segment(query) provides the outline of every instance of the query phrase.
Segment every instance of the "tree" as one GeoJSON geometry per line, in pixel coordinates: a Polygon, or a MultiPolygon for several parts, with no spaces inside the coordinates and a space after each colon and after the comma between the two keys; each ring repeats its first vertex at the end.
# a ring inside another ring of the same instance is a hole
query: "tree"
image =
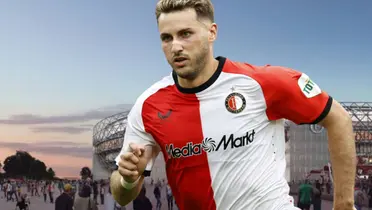
{"type": "Polygon", "coordinates": [[[89,167],[86,166],[82,168],[80,172],[80,175],[83,180],[84,180],[92,176],[92,175],[91,171],[89,167]]]}
{"type": "Polygon", "coordinates": [[[17,151],[16,154],[12,155],[8,157],[4,160],[4,166],[3,168],[6,174],[10,176],[17,177],[25,175],[28,171],[29,170],[24,167],[23,163],[27,162],[27,160],[22,161],[21,159],[27,159],[27,156],[24,156],[23,153],[21,153],[17,151]]]}
{"type": "Polygon", "coordinates": [[[46,172],[47,172],[47,168],[44,162],[41,161],[36,159],[31,165],[30,168],[30,172],[29,174],[30,178],[38,180],[42,179],[46,177],[49,177],[46,172]]]}
{"type": "Polygon", "coordinates": [[[35,158],[28,153],[29,152],[21,151],[16,151],[16,153],[6,158],[3,165],[3,170],[5,171],[5,175],[9,177],[17,178],[21,178],[25,177],[39,180],[45,178],[51,179],[55,176],[55,172],[50,168],[52,170],[48,171],[47,172],[47,168],[44,162],[35,158]]]}
{"type": "Polygon", "coordinates": [[[52,179],[54,179],[55,175],[55,173],[53,169],[51,168],[50,167],[47,171],[47,178],[52,179]]]}

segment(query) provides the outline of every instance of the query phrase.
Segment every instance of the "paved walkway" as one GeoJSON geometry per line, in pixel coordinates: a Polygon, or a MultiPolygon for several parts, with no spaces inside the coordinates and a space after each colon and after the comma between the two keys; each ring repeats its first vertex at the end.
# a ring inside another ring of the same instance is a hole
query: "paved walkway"
{"type": "MultiPolygon", "coordinates": [[[[49,202],[45,203],[42,196],[38,197],[34,196],[35,197],[30,197],[31,201],[30,210],[54,210],[54,204],[49,203],[49,202]]],[[[1,191],[0,200],[0,210],[15,210],[16,202],[10,202],[12,201],[7,202],[4,198],[2,193],[1,191]]],[[[152,203],[155,210],[156,203],[156,199],[153,195],[153,187],[151,186],[147,186],[146,189],[147,189],[147,193],[146,194],[152,203]]],[[[165,190],[164,188],[161,189],[162,195],[162,206],[161,210],[168,210],[167,207],[166,195],[165,190]]],[[[126,210],[133,210],[132,205],[131,203],[127,205],[126,210]]],[[[99,210],[105,210],[103,205],[99,205],[99,210]]],[[[59,196],[59,192],[57,193],[56,191],[55,196],[55,198],[59,196]]],[[[178,210],[177,208],[173,208],[173,210],[178,210]]]]}
{"type": "MultiPolygon", "coordinates": [[[[31,197],[31,206],[30,210],[54,210],[54,204],[48,203],[44,203],[43,198],[41,197],[31,197]]],[[[6,202],[3,197],[0,200],[0,209],[3,210],[14,210],[15,208],[16,203],[14,202],[6,202]]],[[[323,202],[322,210],[332,210],[331,206],[332,206],[331,202],[327,201],[323,202]]],[[[149,187],[147,193],[149,191],[148,196],[153,204],[154,208],[156,204],[156,201],[154,197],[150,195],[152,191],[152,187],[149,187]]],[[[165,199],[162,206],[162,210],[167,210],[166,203],[165,199]]],[[[132,206],[130,203],[125,210],[132,210],[132,206]]],[[[104,210],[104,206],[99,206],[99,210],[104,210]]]]}
{"type": "MultiPolygon", "coordinates": [[[[42,197],[31,197],[31,206],[30,210],[54,210],[54,204],[46,203],[45,204],[42,197]]],[[[15,208],[16,203],[14,202],[6,202],[4,198],[3,198],[1,194],[0,199],[0,209],[3,210],[14,210],[15,208]]],[[[151,186],[147,186],[147,195],[151,201],[154,207],[155,207],[156,203],[156,201],[153,195],[153,187],[151,186]]],[[[332,210],[332,202],[323,200],[322,205],[322,210],[332,210]]],[[[165,191],[166,190],[162,189],[162,195],[163,199],[162,210],[167,210],[167,203],[165,197],[165,191]]],[[[132,210],[132,204],[129,204],[126,209],[127,210],[132,210]]],[[[103,206],[99,206],[99,210],[105,210],[103,206]]],[[[297,197],[295,195],[294,200],[296,201],[297,197]]],[[[369,208],[365,208],[362,210],[366,210],[369,208]]],[[[178,210],[175,207],[174,210],[178,210]]]]}

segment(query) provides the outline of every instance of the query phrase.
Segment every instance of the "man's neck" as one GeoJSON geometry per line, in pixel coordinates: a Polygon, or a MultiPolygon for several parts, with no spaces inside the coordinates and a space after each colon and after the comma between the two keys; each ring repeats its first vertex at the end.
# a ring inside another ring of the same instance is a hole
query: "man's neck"
{"type": "Polygon", "coordinates": [[[219,62],[219,61],[212,57],[210,58],[209,58],[204,68],[205,69],[202,69],[200,73],[195,79],[191,80],[189,80],[178,77],[178,83],[179,83],[181,87],[188,88],[192,88],[197,87],[203,84],[210,79],[217,69],[219,62]]]}

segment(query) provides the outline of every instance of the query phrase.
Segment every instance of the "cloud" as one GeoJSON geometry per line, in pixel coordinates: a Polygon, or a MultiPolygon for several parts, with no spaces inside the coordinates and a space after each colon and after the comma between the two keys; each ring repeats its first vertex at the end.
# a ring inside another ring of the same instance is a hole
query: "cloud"
{"type": "Polygon", "coordinates": [[[0,119],[0,124],[15,125],[23,125],[46,124],[51,124],[68,123],[85,122],[93,120],[100,120],[109,116],[116,114],[120,112],[127,111],[133,106],[129,104],[119,104],[117,105],[100,108],[95,110],[88,111],[83,113],[67,114],[68,115],[47,116],[37,115],[31,114],[27,114],[13,115],[6,119],[0,119]]]}
{"type": "MultiPolygon", "coordinates": [[[[86,142],[88,143],[84,144],[80,142],[64,141],[41,141],[43,142],[39,142],[31,143],[37,146],[59,146],[57,147],[64,146],[72,147],[81,146],[90,146],[91,144],[91,142],[86,142]]],[[[1,141],[0,144],[1,146],[1,141]]]]}
{"type": "Polygon", "coordinates": [[[77,157],[86,158],[92,158],[92,146],[89,144],[80,144],[75,142],[63,141],[48,141],[44,142],[31,143],[11,142],[0,142],[0,147],[3,147],[16,150],[23,150],[27,151],[31,153],[34,152],[41,153],[45,155],[52,155],[56,156],[61,155],[77,157]]]}
{"type": "Polygon", "coordinates": [[[94,126],[94,124],[82,124],[79,126],[84,127],[93,128],[94,126]]]}
{"type": "Polygon", "coordinates": [[[59,133],[76,134],[80,134],[87,131],[91,131],[92,129],[93,128],[83,127],[65,126],[57,127],[49,126],[45,126],[43,127],[35,127],[31,128],[32,131],[36,133],[51,133],[51,132],[55,133],[59,133]]]}
{"type": "Polygon", "coordinates": [[[56,176],[60,178],[78,178],[80,177],[79,174],[82,167],[76,166],[59,166],[61,165],[52,167],[55,172],[56,172],[56,176]]]}

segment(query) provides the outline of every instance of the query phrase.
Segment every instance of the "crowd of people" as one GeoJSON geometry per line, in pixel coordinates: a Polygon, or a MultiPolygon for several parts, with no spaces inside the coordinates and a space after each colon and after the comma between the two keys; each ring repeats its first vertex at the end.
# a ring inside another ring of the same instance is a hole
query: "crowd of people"
{"type": "MultiPolygon", "coordinates": [[[[301,181],[288,183],[290,184],[292,193],[298,194],[297,206],[303,210],[308,210],[312,207],[313,210],[321,210],[322,203],[322,199],[331,199],[333,192],[333,188],[331,180],[326,181],[320,180],[312,180],[306,179],[301,181]]],[[[355,191],[354,195],[355,207],[358,210],[360,210],[364,207],[368,207],[368,209],[372,209],[372,176],[367,177],[369,178],[365,177],[356,179],[355,186],[355,191]]]]}
{"type": "Polygon", "coordinates": [[[150,210],[154,209],[157,210],[161,210],[163,205],[163,201],[166,200],[167,204],[167,209],[169,210],[173,210],[178,209],[176,204],[170,187],[166,182],[165,180],[162,181],[158,180],[155,184],[153,179],[151,179],[150,183],[145,183],[142,188],[139,194],[135,200],[133,200],[133,210],[150,210]],[[148,189],[152,189],[153,187],[153,195],[156,201],[154,206],[147,195],[147,193],[148,189]],[[163,195],[162,191],[164,190],[165,191],[165,195],[166,199],[161,195],[163,195]]]}
{"type": "Polygon", "coordinates": [[[48,202],[53,203],[54,201],[54,195],[56,182],[52,181],[27,181],[12,179],[7,179],[3,180],[0,180],[0,189],[3,193],[2,199],[3,198],[8,202],[15,202],[17,207],[21,210],[27,209],[30,204],[30,197],[36,196],[40,197],[42,193],[44,200],[44,202],[48,202]],[[24,190],[24,186],[25,188],[27,190],[24,190]]]}
{"type": "Polygon", "coordinates": [[[324,183],[324,184],[320,183],[318,180],[314,181],[306,180],[302,182],[301,182],[299,186],[298,187],[298,197],[297,206],[302,210],[310,210],[310,207],[313,206],[313,210],[321,210],[322,196],[322,194],[326,193],[330,194],[330,190],[329,185],[324,183]]]}
{"type": "Polygon", "coordinates": [[[40,181],[30,180],[8,179],[0,180],[0,188],[3,193],[1,197],[7,201],[5,202],[14,202],[17,209],[24,210],[28,209],[31,204],[30,197],[42,197],[45,203],[54,203],[56,210],[86,209],[80,207],[86,205],[91,207],[92,210],[98,210],[97,206],[98,204],[98,195],[100,195],[100,204],[103,205],[106,186],[107,185],[102,179],[100,182],[89,180],[91,179],[75,181],[77,180],[54,180],[50,181],[44,180],[40,181]]]}
{"type": "MultiPolygon", "coordinates": [[[[8,202],[14,202],[16,209],[23,210],[28,210],[32,205],[31,198],[36,197],[40,197],[46,203],[53,203],[55,207],[55,210],[80,210],[82,209],[97,210],[99,205],[103,205],[105,210],[125,210],[127,207],[123,207],[116,203],[111,194],[110,188],[108,184],[109,180],[94,181],[89,178],[85,180],[56,180],[50,181],[44,180],[40,181],[30,180],[8,179],[0,180],[1,198],[8,202]]],[[[151,209],[161,210],[165,199],[167,203],[168,210],[176,209],[176,205],[174,201],[171,189],[165,180],[155,182],[151,179],[142,189],[138,197],[132,202],[133,210],[153,210],[151,209]],[[156,201],[155,203],[152,203],[147,194],[152,193],[156,201]],[[164,192],[166,196],[166,200],[163,196],[164,192]],[[149,193],[149,189],[154,190],[149,193]]]]}
{"type": "Polygon", "coordinates": [[[372,176],[367,177],[369,178],[360,178],[356,180],[356,184],[355,188],[354,199],[358,210],[361,209],[362,206],[368,206],[370,210],[371,208],[372,210],[372,176]]]}

